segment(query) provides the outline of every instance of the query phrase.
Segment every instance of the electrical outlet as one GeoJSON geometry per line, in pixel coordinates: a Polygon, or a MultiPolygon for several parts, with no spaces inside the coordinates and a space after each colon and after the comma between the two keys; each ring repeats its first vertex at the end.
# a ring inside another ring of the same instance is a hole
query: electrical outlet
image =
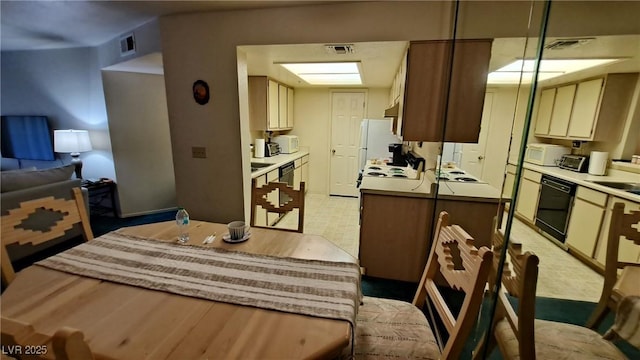
{"type": "Polygon", "coordinates": [[[207,158],[206,152],[206,148],[204,147],[194,147],[196,146],[192,147],[192,157],[195,158],[207,158]]]}
{"type": "Polygon", "coordinates": [[[582,142],[578,140],[576,140],[572,142],[572,148],[575,149],[580,149],[582,145],[582,142]]]}

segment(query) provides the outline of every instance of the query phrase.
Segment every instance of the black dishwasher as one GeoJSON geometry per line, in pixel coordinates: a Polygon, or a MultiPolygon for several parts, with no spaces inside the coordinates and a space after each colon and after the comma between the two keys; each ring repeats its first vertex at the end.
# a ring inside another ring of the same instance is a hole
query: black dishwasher
{"type": "Polygon", "coordinates": [[[576,184],[546,175],[542,175],[541,188],[538,204],[535,225],[556,239],[564,243],[568,224],[569,216],[571,210],[576,189],[576,184]]]}

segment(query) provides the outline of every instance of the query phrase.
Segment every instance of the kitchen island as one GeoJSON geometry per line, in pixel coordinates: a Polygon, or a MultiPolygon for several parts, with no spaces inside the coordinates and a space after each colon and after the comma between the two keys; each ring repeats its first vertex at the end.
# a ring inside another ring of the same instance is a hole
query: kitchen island
{"type": "Polygon", "coordinates": [[[439,211],[446,211],[450,214],[452,223],[462,226],[476,241],[477,246],[489,246],[494,216],[502,214],[503,205],[499,190],[485,183],[466,183],[454,181],[437,181],[433,170],[421,174],[420,179],[398,179],[371,177],[363,177],[360,189],[361,196],[360,261],[366,275],[389,279],[415,282],[419,281],[426,263],[431,241],[434,222],[439,211]]]}

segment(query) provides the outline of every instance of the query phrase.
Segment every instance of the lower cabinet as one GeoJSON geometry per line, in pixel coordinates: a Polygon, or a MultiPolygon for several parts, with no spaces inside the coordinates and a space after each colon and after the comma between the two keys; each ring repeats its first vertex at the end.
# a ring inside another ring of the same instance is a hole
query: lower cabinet
{"type": "Polygon", "coordinates": [[[530,222],[531,224],[535,223],[535,218],[537,210],[538,201],[540,190],[540,183],[542,174],[528,169],[524,169],[520,185],[516,208],[516,212],[523,218],[530,222]]]}
{"type": "Polygon", "coordinates": [[[449,212],[451,224],[458,224],[475,239],[475,247],[490,246],[493,220],[503,209],[498,202],[489,202],[447,199],[420,198],[397,195],[383,195],[362,193],[361,200],[360,245],[359,250],[360,265],[365,268],[365,274],[369,276],[404,281],[419,282],[426,263],[431,244],[433,227],[440,212],[445,211],[449,212]]]}
{"type": "MultiPolygon", "coordinates": [[[[613,196],[609,196],[607,207],[604,219],[604,225],[600,234],[598,243],[596,247],[595,255],[595,259],[598,265],[604,267],[606,259],[606,251],[608,240],[609,225],[611,220],[611,212],[614,204],[620,202],[625,204],[625,212],[632,210],[640,211],[640,203],[634,202],[613,196]]],[[[622,239],[620,241],[618,257],[619,261],[632,262],[638,262],[640,258],[640,248],[631,241],[622,239]]]]}
{"type": "Polygon", "coordinates": [[[567,231],[566,244],[572,252],[578,252],[583,256],[589,258],[593,257],[604,218],[608,195],[594,190],[579,186],[577,189],[567,231]]]}
{"type": "MultiPolygon", "coordinates": [[[[256,226],[267,226],[267,213],[265,209],[260,206],[256,206],[254,222],[256,226]]],[[[263,175],[256,178],[256,185],[258,188],[263,186],[266,185],[267,181],[267,175],[263,175]]]]}
{"type": "Polygon", "coordinates": [[[305,193],[308,192],[309,186],[309,155],[305,155],[302,159],[301,172],[301,181],[306,183],[305,184],[305,193]]]}
{"type": "Polygon", "coordinates": [[[433,212],[433,200],[423,198],[394,196],[362,193],[361,198],[361,216],[359,253],[360,265],[365,268],[365,272],[368,276],[412,282],[418,282],[425,267],[430,246],[431,219],[433,212]]]}
{"type": "MultiPolygon", "coordinates": [[[[273,170],[266,174],[266,181],[269,182],[279,181],[279,170],[273,170]]],[[[279,198],[279,193],[276,191],[271,191],[267,196],[267,200],[274,205],[278,204],[279,198]]],[[[274,224],[279,218],[279,214],[271,212],[267,214],[267,225],[270,226],[274,224]]]]}

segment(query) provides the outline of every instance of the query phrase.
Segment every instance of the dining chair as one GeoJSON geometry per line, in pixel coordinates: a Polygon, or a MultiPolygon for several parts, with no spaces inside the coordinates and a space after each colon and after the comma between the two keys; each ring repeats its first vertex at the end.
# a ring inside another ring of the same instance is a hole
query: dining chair
{"type": "Polygon", "coordinates": [[[365,297],[357,313],[355,340],[355,358],[446,359],[455,359],[459,358],[466,340],[472,329],[481,306],[484,289],[491,265],[493,253],[487,247],[475,248],[473,238],[457,225],[449,225],[449,214],[443,211],[439,215],[428,260],[416,293],[412,303],[395,300],[365,297]],[[464,292],[464,299],[457,317],[444,299],[440,285],[435,285],[442,278],[449,288],[464,292]],[[431,315],[434,309],[449,336],[444,343],[438,329],[429,325],[423,311],[425,305],[431,315]]]}
{"type": "MultiPolygon", "coordinates": [[[[539,258],[532,252],[523,253],[521,244],[509,243],[502,275],[502,286],[498,292],[496,311],[493,319],[492,334],[481,339],[473,353],[473,359],[482,359],[484,347],[488,347],[486,354],[490,354],[497,344],[504,359],[519,359],[523,360],[542,359],[627,359],[617,347],[593,330],[578,325],[535,319],[535,305],[539,258]],[[513,307],[508,295],[518,299],[517,311],[513,307]]],[[[504,244],[504,236],[497,230],[493,236],[494,252],[497,253],[496,244],[504,244]]],[[[497,262],[493,263],[492,277],[497,271],[497,262]]]]}
{"type": "Polygon", "coordinates": [[[269,226],[260,226],[256,225],[256,209],[259,205],[269,213],[287,214],[293,210],[298,208],[298,229],[277,228],[280,230],[303,232],[304,220],[305,190],[305,183],[301,181],[299,191],[283,182],[270,182],[260,187],[257,186],[257,179],[252,179],[252,186],[251,216],[250,227],[261,227],[265,228],[269,226]],[[278,204],[273,204],[268,198],[268,194],[274,191],[279,195],[276,197],[278,204]],[[284,194],[290,199],[285,203],[281,203],[284,194]]]}
{"type": "Polygon", "coordinates": [[[613,206],[606,250],[606,254],[603,289],[597,306],[587,321],[586,326],[592,329],[596,329],[610,310],[616,310],[622,298],[630,296],[640,296],[640,262],[625,262],[619,260],[620,241],[628,241],[627,245],[640,247],[640,211],[631,211],[626,215],[624,211],[625,205],[618,202],[613,206]],[[622,270],[619,277],[618,270],[622,270]]]}
{"type": "Polygon", "coordinates": [[[80,187],[72,188],[73,198],[68,200],[56,198],[52,196],[21,202],[18,208],[9,210],[8,214],[1,216],[1,236],[1,271],[3,284],[7,286],[12,282],[16,275],[8,254],[7,246],[13,244],[23,245],[28,244],[35,246],[55,239],[63,235],[76,224],[80,225],[84,241],[93,240],[93,236],[80,187]],[[36,227],[30,224],[31,217],[38,218],[47,217],[48,227],[40,225],[36,227]]]}
{"type": "Polygon", "coordinates": [[[87,343],[85,342],[83,333],[78,330],[68,327],[64,327],[55,332],[53,336],[48,336],[44,334],[36,332],[33,326],[13,319],[8,318],[3,315],[1,319],[1,341],[3,349],[2,353],[10,358],[15,355],[21,358],[24,356],[30,359],[51,359],[51,351],[56,360],[92,360],[94,357],[87,343]]]}

